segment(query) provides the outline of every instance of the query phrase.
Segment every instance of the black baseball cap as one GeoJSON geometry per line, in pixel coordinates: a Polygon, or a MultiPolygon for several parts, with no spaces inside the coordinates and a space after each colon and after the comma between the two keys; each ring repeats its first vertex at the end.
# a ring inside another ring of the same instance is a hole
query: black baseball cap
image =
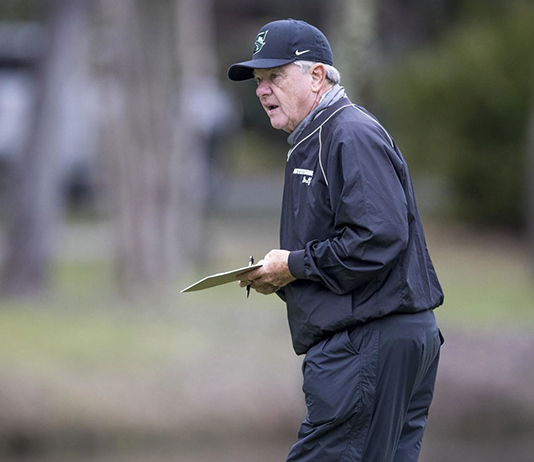
{"type": "Polygon", "coordinates": [[[254,48],[251,60],[234,64],[228,69],[229,80],[238,81],[253,79],[253,69],[267,69],[282,66],[298,60],[304,60],[333,65],[333,55],[329,42],[323,33],[315,27],[301,20],[288,19],[270,22],[261,28],[254,43],[254,48]]]}

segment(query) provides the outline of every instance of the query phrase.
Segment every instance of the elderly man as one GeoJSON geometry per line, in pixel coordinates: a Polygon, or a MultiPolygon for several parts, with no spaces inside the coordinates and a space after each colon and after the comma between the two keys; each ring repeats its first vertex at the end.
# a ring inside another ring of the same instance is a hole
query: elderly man
{"type": "Polygon", "coordinates": [[[262,294],[277,293],[286,303],[293,348],[297,354],[305,354],[303,365],[303,388],[308,412],[287,460],[293,462],[333,462],[346,461],[405,462],[417,460],[432,398],[442,338],[432,310],[443,302],[443,294],[428,253],[406,163],[395,142],[373,115],[350,101],[339,84],[340,75],[334,67],[331,48],[325,36],[316,28],[302,21],[290,19],[270,22],[261,29],[256,39],[251,60],[232,65],[228,71],[229,79],[236,81],[255,79],[256,93],[274,128],[288,131],[290,148],[287,157],[281,221],[280,248],[269,252],[262,261],[263,266],[242,276],[241,287],[249,285],[262,294]]]}

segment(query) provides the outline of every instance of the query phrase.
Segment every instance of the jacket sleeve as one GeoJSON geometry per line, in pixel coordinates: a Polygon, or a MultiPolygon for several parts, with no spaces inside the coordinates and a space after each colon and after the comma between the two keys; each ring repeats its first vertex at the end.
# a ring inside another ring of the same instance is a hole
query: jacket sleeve
{"type": "Polygon", "coordinates": [[[324,144],[330,148],[322,154],[330,204],[334,218],[334,234],[329,240],[313,240],[307,243],[304,249],[292,251],[289,256],[289,269],[296,278],[320,282],[335,293],[342,294],[351,292],[385,272],[408,244],[408,216],[406,198],[402,184],[403,180],[404,161],[380,125],[371,122],[367,124],[346,123],[336,128],[332,135],[332,141],[324,144]]]}

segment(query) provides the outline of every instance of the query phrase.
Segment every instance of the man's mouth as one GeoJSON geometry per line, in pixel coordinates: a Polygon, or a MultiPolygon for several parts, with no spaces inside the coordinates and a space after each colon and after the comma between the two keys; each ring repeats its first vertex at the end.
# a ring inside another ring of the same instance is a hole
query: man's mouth
{"type": "Polygon", "coordinates": [[[273,113],[279,106],[277,105],[270,105],[268,104],[264,106],[266,110],[269,115],[273,113]]]}

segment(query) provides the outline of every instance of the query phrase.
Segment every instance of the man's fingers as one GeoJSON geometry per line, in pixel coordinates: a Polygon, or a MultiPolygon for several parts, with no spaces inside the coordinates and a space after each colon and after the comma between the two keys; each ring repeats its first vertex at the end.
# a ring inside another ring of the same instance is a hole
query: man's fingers
{"type": "Polygon", "coordinates": [[[264,295],[269,295],[273,293],[279,288],[270,284],[263,284],[258,286],[254,289],[259,293],[260,293],[264,295]]]}
{"type": "Polygon", "coordinates": [[[256,285],[256,286],[261,284],[266,282],[265,281],[261,282],[260,283],[260,278],[254,279],[244,279],[241,277],[242,278],[237,281],[241,287],[244,287],[248,285],[252,285],[252,286],[256,285]]]}
{"type": "Polygon", "coordinates": [[[252,280],[245,280],[243,279],[238,281],[240,287],[246,287],[250,285],[251,287],[256,289],[257,288],[264,285],[271,285],[267,283],[262,283],[258,277],[258,279],[252,280]]]}
{"type": "Polygon", "coordinates": [[[272,284],[259,281],[258,279],[252,281],[244,280],[239,280],[238,282],[240,287],[244,288],[249,285],[257,292],[262,294],[267,295],[271,294],[277,291],[280,287],[272,284]]]}
{"type": "Polygon", "coordinates": [[[256,269],[255,269],[238,275],[236,278],[242,281],[251,281],[258,278],[259,277],[261,277],[261,267],[256,269]]]}
{"type": "Polygon", "coordinates": [[[290,274],[286,267],[287,255],[290,252],[279,250],[273,250],[268,253],[264,259],[258,262],[263,264],[263,266],[254,270],[249,271],[239,275],[236,279],[238,279],[240,287],[245,287],[249,286],[258,292],[264,294],[269,294],[273,293],[294,279],[290,274]]]}

